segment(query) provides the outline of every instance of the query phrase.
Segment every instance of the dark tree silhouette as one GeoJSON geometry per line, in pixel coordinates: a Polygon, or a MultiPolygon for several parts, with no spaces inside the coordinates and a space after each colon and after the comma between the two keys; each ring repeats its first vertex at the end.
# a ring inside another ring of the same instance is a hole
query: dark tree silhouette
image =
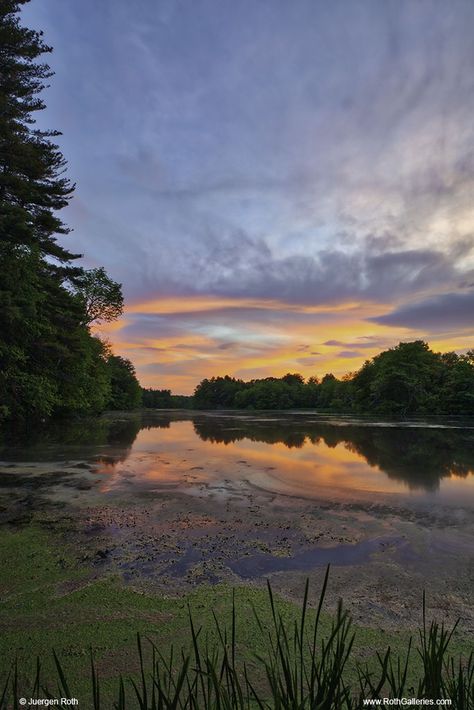
{"type": "Polygon", "coordinates": [[[98,321],[110,322],[121,316],[123,312],[123,298],[121,284],[112,280],[107,274],[104,268],[102,267],[85,271],[75,280],[75,291],[82,303],[85,315],[84,322],[87,325],[98,321]]]}
{"type": "Polygon", "coordinates": [[[109,279],[102,268],[87,273],[76,265],[78,255],[65,248],[62,243],[69,231],[59,215],[72,196],[74,186],[65,174],[65,161],[54,140],[60,133],[36,129],[34,116],[45,107],[40,95],[52,73],[41,57],[52,50],[43,40],[42,33],[22,27],[18,13],[27,0],[1,0],[0,8],[0,420],[22,421],[32,417],[43,419],[58,413],[86,413],[103,410],[110,394],[110,377],[107,367],[107,348],[96,338],[92,337],[87,326],[96,317],[109,320],[121,313],[122,301],[119,285],[109,279]],[[81,282],[84,292],[78,297],[81,282]]]}

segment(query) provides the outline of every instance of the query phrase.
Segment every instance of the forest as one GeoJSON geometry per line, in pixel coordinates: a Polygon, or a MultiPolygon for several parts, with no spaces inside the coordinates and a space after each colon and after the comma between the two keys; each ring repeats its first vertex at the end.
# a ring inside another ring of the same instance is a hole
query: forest
{"type": "Polygon", "coordinates": [[[185,395],[173,395],[169,389],[164,389],[142,388],[142,405],[144,408],[157,409],[168,409],[191,408],[193,407],[193,397],[185,395]]]}
{"type": "Polygon", "coordinates": [[[198,409],[227,409],[274,410],[300,408],[339,412],[367,413],[385,415],[403,416],[411,414],[441,414],[474,415],[474,351],[469,351],[465,354],[433,352],[423,340],[398,344],[367,361],[357,372],[348,374],[339,379],[329,372],[319,379],[313,375],[306,380],[299,373],[289,373],[280,378],[271,377],[252,380],[247,382],[227,376],[201,380],[194,394],[194,406],[198,409]]]}

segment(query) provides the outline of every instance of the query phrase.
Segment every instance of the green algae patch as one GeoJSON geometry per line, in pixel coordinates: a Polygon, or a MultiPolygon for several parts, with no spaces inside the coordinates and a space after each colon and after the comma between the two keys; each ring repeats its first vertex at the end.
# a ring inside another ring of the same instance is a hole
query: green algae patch
{"type": "MultiPolygon", "coordinates": [[[[190,613],[196,627],[211,646],[219,641],[215,618],[223,628],[231,629],[233,604],[235,609],[236,649],[240,660],[258,674],[257,656],[266,656],[268,652],[268,630],[272,625],[272,614],[267,589],[252,585],[233,587],[227,584],[197,586],[191,593],[177,597],[138,591],[124,584],[118,577],[78,561],[74,551],[56,536],[34,525],[15,531],[3,531],[0,536],[0,679],[6,676],[14,657],[18,659],[21,680],[32,679],[37,656],[41,659],[45,681],[55,677],[52,649],[57,653],[65,673],[79,698],[85,698],[89,692],[91,649],[101,680],[103,693],[107,696],[116,693],[119,675],[137,678],[140,670],[137,649],[137,633],[151,641],[166,655],[173,644],[176,650],[191,650],[190,613]]],[[[376,667],[376,651],[382,652],[390,645],[394,653],[404,656],[410,635],[404,630],[387,634],[381,630],[353,625],[356,639],[347,677],[356,681],[356,663],[376,667]]],[[[277,597],[277,607],[286,628],[292,630],[300,619],[301,605],[277,597]]],[[[458,633],[451,644],[451,654],[466,655],[470,644],[458,633]]],[[[319,630],[322,636],[329,634],[332,616],[322,613],[319,630]]],[[[413,652],[409,673],[416,675],[421,661],[413,652]]],[[[313,589],[310,595],[310,603],[317,604],[320,589],[313,589]]],[[[144,642],[145,661],[150,661],[151,646],[144,642]]],[[[308,610],[308,623],[314,618],[315,610],[308,610]]]]}

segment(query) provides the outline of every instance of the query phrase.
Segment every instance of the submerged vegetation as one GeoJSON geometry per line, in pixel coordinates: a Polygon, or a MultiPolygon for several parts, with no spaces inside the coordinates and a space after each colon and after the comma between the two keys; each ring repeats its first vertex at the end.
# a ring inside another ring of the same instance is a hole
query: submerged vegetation
{"type": "MultiPolygon", "coordinates": [[[[414,698],[431,700],[448,699],[454,710],[472,710],[474,706],[474,655],[465,658],[451,655],[450,646],[457,624],[449,631],[441,624],[427,622],[424,599],[422,625],[414,642],[411,637],[403,654],[394,653],[389,646],[384,653],[377,653],[375,665],[353,662],[355,635],[351,619],[340,603],[329,625],[322,622],[322,610],[329,574],[328,567],[316,610],[309,607],[309,586],[307,581],[299,618],[289,619],[268,584],[267,612],[252,608],[255,628],[260,638],[262,649],[251,660],[242,655],[239,622],[233,595],[229,626],[213,611],[214,628],[212,635],[205,634],[189,607],[187,646],[165,650],[151,639],[144,641],[140,632],[136,638],[136,672],[133,676],[120,675],[116,680],[115,701],[112,706],[101,685],[101,677],[91,648],[90,663],[89,707],[96,709],[113,707],[120,710],[133,707],[142,710],[176,709],[203,710],[221,708],[244,710],[255,708],[350,710],[365,707],[367,699],[396,698],[414,698]]],[[[17,698],[77,698],[78,694],[66,671],[59,655],[53,650],[49,673],[43,671],[43,659],[38,658],[33,676],[28,682],[17,660],[13,660],[0,691],[0,710],[16,707],[17,698]]]]}
{"type": "Polygon", "coordinates": [[[287,374],[281,378],[272,377],[245,382],[228,376],[205,379],[197,386],[194,395],[194,407],[204,409],[273,409],[316,408],[320,410],[402,416],[413,414],[474,414],[474,350],[462,356],[455,353],[434,353],[424,341],[414,341],[401,344],[379,354],[365,363],[359,371],[345,376],[340,380],[330,373],[320,379],[311,376],[307,381],[299,374],[287,374]]]}

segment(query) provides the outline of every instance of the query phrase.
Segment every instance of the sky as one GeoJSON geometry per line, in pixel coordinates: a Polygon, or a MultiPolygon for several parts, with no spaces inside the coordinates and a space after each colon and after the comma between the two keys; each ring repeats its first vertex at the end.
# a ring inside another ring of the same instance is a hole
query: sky
{"type": "Polygon", "coordinates": [[[426,339],[436,352],[474,348],[474,5],[472,0],[114,0],[32,0],[23,11],[23,23],[42,30],[55,51],[46,58],[56,73],[44,97],[48,107],[37,122],[63,132],[60,142],[77,193],[62,217],[74,231],[65,240],[71,250],[85,255],[81,263],[88,268],[104,265],[112,278],[122,283],[127,306],[121,320],[97,330],[112,343],[115,352],[134,361],[141,384],[189,395],[201,378],[227,374],[245,379],[299,372],[305,376],[353,372],[377,352],[407,340],[426,339]]]}

